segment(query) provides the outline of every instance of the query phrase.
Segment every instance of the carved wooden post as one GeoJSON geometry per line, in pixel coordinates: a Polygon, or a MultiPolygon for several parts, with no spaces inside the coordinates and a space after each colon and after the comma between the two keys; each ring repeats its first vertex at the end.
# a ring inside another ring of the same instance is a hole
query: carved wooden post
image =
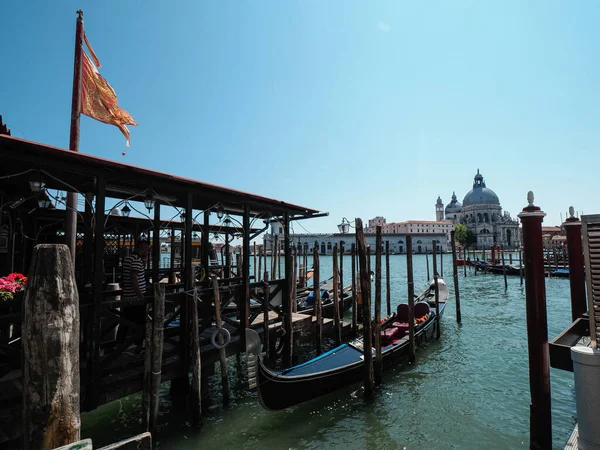
{"type": "Polygon", "coordinates": [[[565,228],[567,237],[567,246],[569,266],[570,292],[571,302],[572,320],[575,321],[585,313],[587,309],[587,301],[585,287],[585,277],[581,230],[582,225],[579,219],[574,216],[574,210],[571,206],[569,209],[570,217],[562,224],[565,228]]]}
{"type": "Polygon", "coordinates": [[[79,340],[80,334],[79,301],[70,250],[66,245],[42,244],[34,247],[23,306],[23,324],[22,328],[23,344],[23,449],[50,449],[78,441],[80,437],[80,393],[79,340]]]}
{"type": "Polygon", "coordinates": [[[531,394],[530,417],[530,448],[539,449],[552,448],[552,432],[549,357],[549,350],[547,324],[544,263],[542,229],[542,223],[545,213],[533,204],[534,198],[531,190],[528,194],[528,204],[518,216],[521,220],[523,229],[523,250],[525,266],[525,280],[527,323],[530,387],[531,394]]]}

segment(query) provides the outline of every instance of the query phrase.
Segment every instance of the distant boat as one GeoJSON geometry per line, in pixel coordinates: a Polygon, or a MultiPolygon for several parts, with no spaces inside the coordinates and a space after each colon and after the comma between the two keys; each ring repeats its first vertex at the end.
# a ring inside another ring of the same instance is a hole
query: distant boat
{"type": "MultiPolygon", "coordinates": [[[[359,382],[363,379],[364,367],[363,339],[355,339],[309,361],[282,371],[273,371],[265,366],[263,360],[259,358],[256,369],[258,373],[256,378],[261,406],[269,410],[280,410],[332,392],[344,386],[359,382]]],[[[407,315],[408,304],[400,304],[396,313],[382,323],[382,359],[384,369],[390,368],[407,355],[409,345],[407,315]]],[[[433,284],[416,299],[414,309],[417,322],[415,329],[415,341],[419,343],[429,339],[434,335],[437,325],[435,310],[434,288],[433,284]]],[[[448,288],[443,279],[438,278],[439,294],[439,312],[442,316],[448,297],[448,288]]],[[[252,379],[257,374],[248,374],[252,379]]]]}

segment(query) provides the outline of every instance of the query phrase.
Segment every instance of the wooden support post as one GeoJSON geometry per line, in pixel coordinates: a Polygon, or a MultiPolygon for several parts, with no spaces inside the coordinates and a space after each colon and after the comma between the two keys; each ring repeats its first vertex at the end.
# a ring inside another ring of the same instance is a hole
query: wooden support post
{"type": "Polygon", "coordinates": [[[460,303],[459,284],[457,272],[457,258],[456,251],[455,232],[453,229],[450,234],[451,234],[451,242],[453,262],[453,270],[454,286],[456,303],[456,307],[457,323],[461,324],[461,312],[460,303]]]}
{"type": "MultiPolygon", "coordinates": [[[[165,298],[165,284],[156,283],[154,287],[153,312],[152,348],[152,366],[150,408],[150,433],[155,436],[158,423],[159,399],[159,391],[161,380],[162,363],[164,336],[165,298]]],[[[149,352],[149,348],[146,348],[146,352],[149,352]]]]}
{"type": "Polygon", "coordinates": [[[274,238],[272,247],[271,264],[271,278],[274,279],[278,279],[277,276],[277,259],[278,239],[278,235],[275,235],[274,238]]]}
{"type": "Polygon", "coordinates": [[[442,248],[440,246],[440,275],[443,279],[443,256],[444,252],[442,248]]]}
{"type": "Polygon", "coordinates": [[[415,361],[415,328],[414,305],[414,284],[412,250],[412,236],[408,235],[406,239],[407,252],[406,253],[407,274],[408,290],[408,304],[409,346],[409,360],[411,363],[415,361]]]}
{"type": "Polygon", "coordinates": [[[283,229],[284,235],[283,243],[284,251],[284,270],[285,282],[283,286],[282,303],[283,323],[284,333],[283,340],[284,344],[283,355],[283,363],[285,368],[292,367],[293,339],[292,302],[296,300],[292,298],[292,286],[293,256],[290,250],[289,225],[289,213],[285,212],[284,217],[283,229]]]}
{"type": "MultiPolygon", "coordinates": [[[[190,406],[192,417],[192,422],[196,425],[200,424],[202,415],[202,381],[201,383],[202,371],[199,330],[198,305],[199,298],[197,291],[198,287],[194,287],[193,292],[193,303],[191,309],[192,335],[192,346],[191,350],[192,356],[192,382],[190,402],[190,406]]],[[[186,372],[186,380],[187,378],[187,370],[186,372]]]]}
{"type": "Polygon", "coordinates": [[[250,290],[250,211],[248,203],[244,204],[243,221],[243,244],[242,263],[243,287],[242,296],[240,300],[240,322],[239,331],[242,348],[245,349],[245,329],[250,327],[249,318],[250,290]]]}
{"type": "MultiPolygon", "coordinates": [[[[473,273],[474,271],[474,276],[477,276],[478,267],[476,258],[473,255],[473,258],[471,259],[475,265],[474,268],[473,273]]],[[[493,255],[493,252],[492,253],[493,255]]]]}
{"type": "Polygon", "coordinates": [[[317,355],[322,354],[322,330],[323,326],[322,315],[322,309],[320,291],[320,266],[318,242],[315,241],[315,245],[313,251],[313,274],[314,304],[314,314],[316,317],[316,337],[317,355]]]}
{"type": "MultiPolygon", "coordinates": [[[[371,280],[371,247],[372,246],[368,245],[366,247],[367,253],[366,251],[367,257],[367,271],[369,275],[369,279],[371,280]]],[[[369,283],[369,292],[370,294],[371,287],[371,283],[369,283]]]]}
{"type": "Polygon", "coordinates": [[[260,281],[263,277],[262,268],[262,254],[259,245],[258,264],[258,268],[257,275],[258,273],[258,278],[255,279],[255,283],[256,282],[260,281]]]}
{"type": "Polygon", "coordinates": [[[170,284],[174,284],[176,283],[175,268],[175,229],[172,225],[171,229],[170,250],[170,273],[169,282],[170,284]]]}
{"type": "Polygon", "coordinates": [[[335,340],[338,347],[341,343],[341,330],[340,309],[339,286],[338,257],[338,247],[336,242],[333,248],[333,292],[334,314],[335,340]]]}
{"type": "Polygon", "coordinates": [[[147,302],[143,307],[144,313],[144,323],[145,327],[144,340],[144,346],[145,350],[144,355],[144,372],[143,381],[142,404],[142,426],[146,431],[150,431],[151,400],[152,376],[152,354],[153,348],[151,351],[152,341],[152,320],[150,314],[150,306],[147,302]]]}
{"type": "Polygon", "coordinates": [[[79,300],[70,249],[65,245],[41,244],[34,247],[23,304],[23,323],[22,334],[24,358],[23,363],[23,448],[27,450],[44,448],[50,449],[71,443],[80,439],[80,392],[79,339],[80,335],[79,300]]]}
{"type": "Polygon", "coordinates": [[[374,331],[374,345],[376,350],[374,368],[374,381],[376,385],[380,385],[382,381],[382,366],[381,331],[381,303],[382,297],[381,293],[382,271],[382,245],[381,226],[376,226],[376,245],[375,278],[375,308],[374,331]]]}
{"type": "Polygon", "coordinates": [[[154,215],[152,235],[152,283],[155,284],[159,283],[160,255],[160,232],[161,228],[160,209],[160,202],[156,199],[154,209],[154,215]]]}
{"type": "Polygon", "coordinates": [[[570,211],[570,216],[563,224],[566,231],[569,268],[570,292],[572,319],[574,321],[581,317],[587,310],[587,302],[585,286],[586,282],[585,277],[584,262],[582,242],[582,225],[579,219],[574,216],[573,208],[571,206],[570,211]]]}
{"type": "MultiPolygon", "coordinates": [[[[83,278],[82,287],[91,286],[94,278],[94,260],[93,258],[94,252],[93,248],[94,244],[94,238],[93,217],[92,204],[94,196],[93,193],[85,193],[85,199],[86,197],[84,216],[84,235],[83,250],[82,254],[83,258],[83,278]]],[[[83,330],[85,334],[89,336],[88,330],[83,330]]]]}
{"type": "Polygon", "coordinates": [[[357,248],[360,270],[359,269],[361,289],[363,300],[363,342],[364,364],[364,383],[365,395],[370,396],[373,391],[373,365],[372,342],[371,313],[371,309],[369,292],[371,283],[370,278],[370,272],[368,267],[367,258],[368,248],[365,243],[362,220],[356,217],[357,248]]]}
{"type": "Polygon", "coordinates": [[[225,278],[231,278],[232,276],[232,263],[230,245],[230,235],[226,232],[224,236],[225,240],[225,269],[224,274],[225,278]]]}
{"type": "Polygon", "coordinates": [[[254,242],[253,245],[253,264],[254,280],[256,283],[257,279],[257,263],[256,246],[256,242],[254,242]]]}
{"type": "Polygon", "coordinates": [[[291,284],[292,289],[291,298],[291,309],[293,313],[297,313],[297,308],[298,304],[297,299],[297,280],[298,260],[298,256],[293,250],[294,255],[292,256],[293,266],[292,275],[293,273],[291,284]]]}
{"type": "Polygon", "coordinates": [[[509,252],[509,264],[512,265],[513,263],[513,256],[512,252],[513,251],[509,252]]]}
{"type": "Polygon", "coordinates": [[[528,204],[518,216],[521,220],[522,226],[524,260],[526,265],[525,274],[527,325],[531,400],[530,407],[530,448],[539,449],[552,448],[552,434],[549,353],[547,323],[542,228],[542,223],[545,213],[533,204],[534,199],[533,192],[528,192],[528,204]]]}
{"type": "MultiPolygon", "coordinates": [[[[227,360],[225,346],[224,346],[219,349],[219,356],[221,377],[223,402],[226,406],[229,402],[229,390],[227,360]]],[[[222,330],[221,307],[221,303],[219,285],[216,275],[211,277],[215,310],[215,317],[216,327],[218,330],[222,330]]],[[[217,342],[221,347],[224,343],[223,337],[220,333],[217,338],[217,342]]]]}
{"type": "Polygon", "coordinates": [[[440,335],[440,328],[439,305],[439,288],[438,283],[437,262],[437,258],[436,254],[437,248],[437,241],[433,241],[433,251],[432,256],[433,268],[434,286],[435,294],[436,328],[436,338],[439,339],[440,335]]]}
{"type": "Polygon", "coordinates": [[[506,268],[505,259],[504,248],[502,244],[501,246],[501,254],[503,270],[504,281],[505,287],[505,289],[506,291],[508,287],[507,283],[507,279],[506,268]]]}
{"type": "MultiPolygon", "coordinates": [[[[345,287],[344,280],[343,271],[344,249],[344,243],[340,241],[339,248],[339,283],[340,301],[343,306],[344,302],[344,285],[345,287]]],[[[340,317],[343,318],[343,314],[344,312],[342,307],[340,313],[340,317]]]]}
{"type": "MultiPolygon", "coordinates": [[[[191,328],[192,332],[198,328],[197,312],[194,319],[190,317],[191,312],[196,308],[196,299],[183,293],[180,298],[180,328],[179,341],[180,375],[171,381],[171,394],[187,396],[189,393],[189,373],[191,357],[190,352],[190,324],[196,324],[191,328]]],[[[182,233],[183,243],[182,247],[183,251],[182,266],[181,270],[183,275],[185,290],[190,294],[195,287],[196,283],[194,270],[192,264],[192,243],[193,211],[193,195],[191,192],[187,194],[185,213],[185,228],[182,233]]],[[[199,349],[198,350],[198,371],[200,370],[199,349]]],[[[192,411],[194,411],[194,399],[192,395],[192,411]]],[[[197,394],[200,395],[199,388],[197,394]]],[[[196,364],[195,360],[192,364],[196,364]]]]}
{"type": "Polygon", "coordinates": [[[263,240],[263,248],[264,268],[264,275],[263,275],[265,280],[268,281],[269,277],[269,271],[267,263],[267,240],[266,236],[263,240]]]}
{"type": "Polygon", "coordinates": [[[263,302],[262,306],[263,316],[263,351],[268,359],[270,354],[269,327],[269,311],[270,291],[270,287],[268,281],[268,272],[265,272],[264,276],[263,285],[263,302]]]}
{"type": "Polygon", "coordinates": [[[558,261],[558,253],[556,247],[554,247],[553,250],[554,261],[554,265],[555,269],[558,269],[559,266],[558,261]]]}
{"type": "Polygon", "coordinates": [[[391,292],[390,275],[391,277],[390,270],[390,262],[389,255],[390,257],[389,248],[389,241],[386,241],[386,245],[385,249],[386,255],[386,299],[387,313],[387,317],[390,317],[392,313],[391,310],[391,292]]]}
{"type": "Polygon", "coordinates": [[[352,243],[351,248],[351,257],[352,269],[351,273],[352,279],[351,284],[352,282],[352,333],[355,337],[357,333],[357,298],[358,292],[357,288],[356,271],[356,245],[352,243]]]}
{"type": "Polygon", "coordinates": [[[425,247],[426,261],[427,279],[428,284],[430,280],[431,279],[430,277],[429,260],[428,251],[427,247],[425,247]]]}
{"type": "Polygon", "coordinates": [[[100,362],[101,320],[102,311],[104,268],[103,262],[105,246],[104,240],[105,202],[105,192],[106,182],[103,176],[96,177],[96,196],[94,228],[94,263],[93,286],[93,301],[91,311],[91,335],[88,342],[88,357],[87,366],[88,376],[86,390],[86,409],[90,410],[95,409],[98,405],[98,387],[100,383],[100,372],[99,368],[100,362]]]}

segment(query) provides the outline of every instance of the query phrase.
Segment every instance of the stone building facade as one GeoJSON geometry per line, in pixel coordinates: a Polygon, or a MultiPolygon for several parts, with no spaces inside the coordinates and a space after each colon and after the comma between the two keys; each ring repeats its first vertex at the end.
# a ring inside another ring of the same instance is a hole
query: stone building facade
{"type": "Polygon", "coordinates": [[[519,223],[517,219],[513,219],[507,211],[503,211],[498,197],[495,192],[487,187],[483,177],[478,170],[474,178],[473,187],[464,197],[462,204],[457,201],[455,193],[452,197],[452,201],[445,208],[446,219],[456,223],[464,224],[477,238],[476,247],[480,249],[488,248],[493,244],[501,244],[507,249],[518,248],[520,244],[520,234],[519,223]]]}

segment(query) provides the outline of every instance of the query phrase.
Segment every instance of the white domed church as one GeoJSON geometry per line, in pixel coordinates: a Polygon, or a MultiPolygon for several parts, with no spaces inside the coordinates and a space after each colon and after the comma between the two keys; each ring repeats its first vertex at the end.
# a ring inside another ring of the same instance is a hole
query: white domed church
{"type": "MultiPolygon", "coordinates": [[[[462,203],[458,202],[454,192],[451,201],[444,209],[445,219],[453,222],[465,224],[470,231],[477,237],[477,249],[488,248],[493,244],[501,244],[507,249],[516,248],[520,245],[519,228],[519,221],[511,218],[508,212],[502,213],[499,198],[493,190],[487,188],[483,177],[478,170],[474,178],[473,187],[465,196],[462,203]]],[[[436,204],[436,215],[440,216],[440,198],[436,204]]]]}

